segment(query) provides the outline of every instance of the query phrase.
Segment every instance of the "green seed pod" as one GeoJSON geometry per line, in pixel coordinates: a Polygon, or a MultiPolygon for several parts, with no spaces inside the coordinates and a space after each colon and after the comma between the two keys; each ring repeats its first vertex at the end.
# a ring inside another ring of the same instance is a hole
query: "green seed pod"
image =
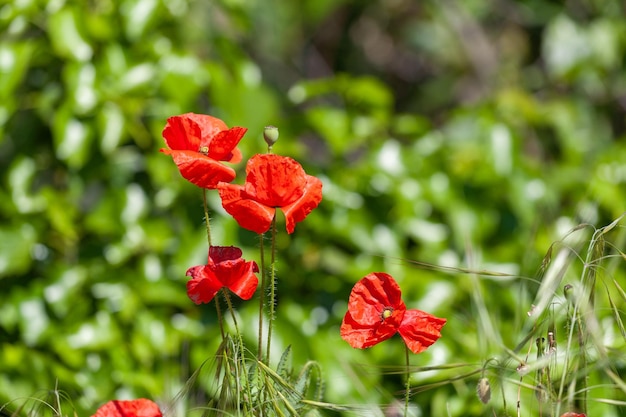
{"type": "Polygon", "coordinates": [[[491,391],[490,384],[487,378],[483,377],[479,379],[476,390],[478,398],[483,404],[487,404],[490,400],[491,396],[491,391]]]}
{"type": "Polygon", "coordinates": [[[566,284],[563,289],[564,295],[567,301],[572,302],[573,300],[573,292],[574,288],[573,285],[569,284],[566,284]]]}
{"type": "Polygon", "coordinates": [[[267,126],[264,128],[263,135],[264,139],[270,149],[274,144],[275,144],[279,137],[279,132],[277,127],[273,126],[267,126]]]}

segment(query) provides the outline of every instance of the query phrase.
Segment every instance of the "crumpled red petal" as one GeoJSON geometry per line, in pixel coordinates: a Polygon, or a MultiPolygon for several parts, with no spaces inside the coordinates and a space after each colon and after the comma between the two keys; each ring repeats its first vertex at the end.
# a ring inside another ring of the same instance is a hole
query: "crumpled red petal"
{"type": "MultiPolygon", "coordinates": [[[[196,152],[200,149],[202,140],[202,131],[194,116],[200,116],[188,113],[178,116],[169,117],[162,133],[166,143],[171,150],[187,150],[196,152]]],[[[216,128],[210,127],[211,132],[216,128]]],[[[226,130],[227,128],[224,124],[226,130]]]]}
{"type": "Polygon", "coordinates": [[[364,348],[372,346],[391,337],[397,332],[404,315],[406,308],[401,298],[401,291],[395,280],[389,275],[385,273],[371,273],[366,276],[356,283],[351,292],[348,304],[348,311],[344,317],[340,330],[340,336],[354,348],[364,348]],[[388,317],[382,316],[386,309],[390,312],[388,317]]]}
{"type": "Polygon", "coordinates": [[[197,124],[202,133],[202,141],[201,146],[208,146],[208,141],[221,131],[228,130],[228,128],[225,122],[218,118],[210,115],[193,113],[192,112],[173,117],[177,117],[189,119],[197,124]]]}
{"type": "Polygon", "coordinates": [[[310,212],[318,206],[322,199],[322,182],[317,177],[306,175],[306,184],[303,190],[304,192],[302,196],[292,204],[281,207],[282,210],[285,216],[287,233],[291,234],[295,229],[295,225],[306,218],[310,212]]]}
{"type": "Polygon", "coordinates": [[[398,331],[408,347],[414,353],[419,353],[425,350],[441,337],[440,329],[446,324],[447,319],[439,318],[420,310],[411,309],[406,311],[399,327],[398,331]]]}
{"type": "Polygon", "coordinates": [[[209,264],[215,265],[225,261],[232,260],[236,260],[242,257],[243,253],[241,249],[237,247],[233,246],[210,246],[208,256],[209,264]]]}
{"type": "Polygon", "coordinates": [[[187,282],[187,292],[190,299],[196,304],[207,303],[213,299],[219,290],[225,287],[244,300],[250,299],[258,287],[258,279],[255,274],[259,270],[256,262],[252,261],[247,262],[241,257],[242,253],[241,249],[233,246],[211,246],[209,249],[208,264],[189,268],[185,274],[193,278],[187,282]]]}
{"type": "Polygon", "coordinates": [[[401,298],[401,292],[399,287],[395,280],[388,274],[379,272],[369,274],[356,283],[351,292],[348,305],[348,309],[355,321],[363,325],[372,325],[381,321],[381,314],[386,307],[391,307],[394,311],[406,309],[404,303],[401,298]]]}
{"type": "Polygon", "coordinates": [[[234,163],[241,161],[241,152],[236,147],[247,131],[247,129],[242,127],[234,127],[230,129],[218,132],[211,140],[208,144],[208,155],[209,157],[219,161],[224,161],[234,163]]]}
{"type": "Polygon", "coordinates": [[[138,399],[134,400],[116,400],[110,401],[101,406],[92,417],[162,417],[162,414],[157,404],[150,400],[146,399],[138,399]]]}
{"type": "Polygon", "coordinates": [[[395,318],[390,317],[382,321],[379,315],[378,324],[370,325],[364,325],[356,321],[348,311],[343,320],[340,329],[340,336],[354,348],[364,349],[373,346],[393,336],[396,332],[401,319],[402,311],[397,311],[395,318]]]}
{"type": "Polygon", "coordinates": [[[168,149],[161,149],[161,152],[171,155],[181,174],[185,179],[202,188],[215,189],[219,182],[230,182],[234,180],[236,173],[233,169],[224,165],[216,160],[209,157],[193,151],[179,151],[168,149]]]}
{"type": "Polygon", "coordinates": [[[275,209],[264,205],[254,200],[249,199],[242,186],[224,183],[220,183],[217,187],[221,198],[223,207],[237,222],[241,227],[259,234],[267,232],[270,227],[275,214],[275,209]]]}
{"type": "Polygon", "coordinates": [[[274,154],[256,154],[248,162],[246,168],[246,179],[245,190],[248,196],[260,203],[270,207],[282,207],[293,203],[301,197],[307,181],[305,172],[300,164],[291,158],[274,154]]]}
{"type": "Polygon", "coordinates": [[[216,274],[225,287],[229,288],[231,291],[244,300],[250,299],[256,290],[258,283],[258,279],[254,273],[259,271],[255,262],[246,262],[241,258],[237,260],[231,260],[220,263],[216,274]]]}
{"type": "Polygon", "coordinates": [[[186,283],[188,297],[197,305],[210,302],[224,285],[222,283],[215,275],[208,265],[201,265],[199,266],[195,266],[188,269],[186,275],[193,277],[186,283]]]}

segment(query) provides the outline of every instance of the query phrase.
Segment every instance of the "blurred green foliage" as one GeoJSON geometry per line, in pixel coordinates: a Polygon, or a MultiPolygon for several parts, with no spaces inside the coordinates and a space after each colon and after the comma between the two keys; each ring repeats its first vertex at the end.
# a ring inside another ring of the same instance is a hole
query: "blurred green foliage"
{"type": "MultiPolygon", "coordinates": [[[[182,179],[170,158],[158,152],[166,117],[191,111],[219,116],[229,125],[250,128],[241,145],[245,158],[264,150],[262,128],[270,124],[280,127],[281,136],[273,151],[294,157],[324,182],[324,201],[292,234],[279,236],[277,353],[291,343],[295,362],[317,359],[324,369],[329,403],[388,404],[403,384],[399,375],[385,375],[386,366],[402,366],[403,348],[397,339],[365,351],[355,351],[339,338],[338,330],[351,286],[366,273],[384,269],[399,280],[409,305],[449,319],[442,340],[412,361],[415,366],[469,362],[479,370],[485,360],[519,344],[526,314],[537,291],[542,259],[552,244],[581,221],[601,227],[621,215],[626,199],[626,139],[624,135],[626,28],[623,3],[615,0],[548,1],[377,1],[98,0],[11,0],[0,5],[0,342],[0,405],[59,387],[82,416],[110,398],[147,396],[175,406],[194,404],[211,380],[210,374],[174,402],[189,376],[218,348],[219,334],[213,304],[197,307],[185,295],[186,268],[205,262],[207,248],[200,191],[182,179]],[[419,269],[409,260],[512,273],[513,279],[480,279],[471,274],[419,269]],[[488,330],[480,307],[487,307],[498,329],[488,330]]],[[[473,395],[477,377],[418,393],[414,398],[424,415],[492,415],[473,395]]],[[[243,246],[246,259],[258,259],[258,240],[222,212],[218,196],[210,194],[214,243],[243,246]]],[[[247,341],[255,343],[256,302],[238,305],[247,341]]],[[[624,269],[611,264],[606,270],[606,281],[624,282],[624,269]]],[[[624,226],[614,230],[616,246],[623,250],[624,226]]],[[[589,415],[618,415],[606,406],[589,415]]],[[[435,379],[415,374],[415,385],[435,379]]]]}

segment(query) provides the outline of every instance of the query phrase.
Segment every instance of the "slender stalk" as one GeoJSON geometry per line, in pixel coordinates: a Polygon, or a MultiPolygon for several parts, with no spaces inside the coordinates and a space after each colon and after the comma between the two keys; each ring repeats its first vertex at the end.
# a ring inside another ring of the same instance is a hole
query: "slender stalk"
{"type": "Polygon", "coordinates": [[[404,417],[408,417],[408,413],[410,394],[410,372],[409,368],[410,364],[409,359],[409,349],[407,345],[405,345],[405,353],[406,375],[406,379],[405,396],[404,413],[404,417]]]}
{"type": "Polygon", "coordinates": [[[203,188],[203,205],[205,218],[205,222],[207,231],[207,236],[209,247],[212,246],[211,232],[210,223],[210,217],[208,209],[207,196],[207,189],[203,188]]]}
{"type": "MultiPolygon", "coordinates": [[[[212,245],[211,231],[210,224],[210,216],[208,208],[207,195],[207,189],[203,188],[203,202],[204,216],[207,233],[207,238],[209,249],[212,245]]],[[[225,337],[224,327],[223,325],[222,314],[219,299],[220,298],[216,296],[215,301],[217,316],[220,329],[220,333],[223,341],[225,337]]]]}
{"type": "Polygon", "coordinates": [[[270,358],[270,354],[272,330],[272,324],[274,319],[275,311],[276,283],[276,270],[275,265],[276,243],[276,236],[277,232],[276,227],[276,216],[274,216],[271,226],[271,247],[270,284],[271,285],[270,292],[270,310],[268,326],[267,346],[266,351],[267,360],[266,363],[269,364],[270,358]]]}
{"type": "Polygon", "coordinates": [[[258,350],[257,357],[258,361],[262,361],[263,327],[263,314],[265,299],[266,275],[264,249],[264,234],[260,234],[260,259],[261,267],[260,265],[261,279],[261,287],[259,307],[258,344],[258,350]]]}
{"type": "Polygon", "coordinates": [[[219,297],[215,297],[215,301],[217,316],[218,321],[221,335],[223,341],[225,338],[225,334],[221,309],[220,304],[219,297]]]}
{"type": "MultiPolygon", "coordinates": [[[[247,379],[247,374],[245,362],[244,346],[242,336],[240,332],[233,305],[231,300],[230,295],[226,289],[222,287],[221,291],[229,309],[237,337],[239,354],[235,353],[235,363],[239,362],[239,366],[235,368],[240,370],[240,375],[237,376],[237,381],[241,381],[241,376],[243,376],[248,399],[252,398],[251,394],[249,381],[247,379]]],[[[238,403],[244,405],[244,412],[247,416],[247,402],[238,399],[238,403]]],[[[241,391],[237,385],[237,396],[241,391]]]]}

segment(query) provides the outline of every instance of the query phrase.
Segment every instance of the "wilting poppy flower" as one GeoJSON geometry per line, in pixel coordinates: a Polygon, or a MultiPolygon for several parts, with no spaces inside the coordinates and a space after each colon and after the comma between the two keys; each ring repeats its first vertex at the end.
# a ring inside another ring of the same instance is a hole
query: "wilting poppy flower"
{"type": "Polygon", "coordinates": [[[420,310],[413,309],[407,310],[405,304],[402,300],[400,288],[394,279],[388,274],[378,272],[369,274],[356,283],[351,292],[348,305],[348,311],[343,320],[340,330],[341,337],[349,343],[353,348],[366,348],[382,342],[395,334],[399,333],[410,350],[415,353],[420,353],[430,346],[441,336],[440,331],[447,319],[438,318],[420,310]]]}
{"type": "Polygon", "coordinates": [[[160,151],[171,156],[183,177],[197,186],[204,188],[214,189],[220,181],[229,182],[235,178],[236,174],[232,168],[223,165],[220,161],[235,163],[241,161],[241,153],[236,147],[248,129],[241,127],[234,127],[229,129],[223,121],[211,116],[191,113],[187,113],[182,115],[169,117],[162,134],[169,148],[164,148],[160,151]]]}
{"type": "Polygon", "coordinates": [[[267,232],[275,215],[276,208],[280,208],[285,216],[287,233],[293,233],[296,223],[302,221],[320,202],[322,198],[322,183],[318,178],[306,174],[301,165],[291,158],[273,154],[257,154],[248,161],[246,169],[247,176],[244,186],[225,183],[219,183],[218,188],[224,209],[233,216],[241,227],[259,233],[267,232]]]}
{"type": "Polygon", "coordinates": [[[257,288],[258,280],[255,273],[259,271],[257,264],[253,261],[246,262],[242,257],[242,250],[236,247],[211,246],[209,249],[208,264],[192,267],[187,270],[186,275],[193,278],[187,282],[187,293],[190,299],[196,304],[206,303],[210,302],[219,290],[226,287],[242,299],[247,300],[251,298],[257,288]]]}
{"type": "Polygon", "coordinates": [[[110,401],[101,406],[92,417],[161,417],[162,414],[157,404],[150,400],[146,399],[138,399],[134,400],[116,400],[110,401]]]}

